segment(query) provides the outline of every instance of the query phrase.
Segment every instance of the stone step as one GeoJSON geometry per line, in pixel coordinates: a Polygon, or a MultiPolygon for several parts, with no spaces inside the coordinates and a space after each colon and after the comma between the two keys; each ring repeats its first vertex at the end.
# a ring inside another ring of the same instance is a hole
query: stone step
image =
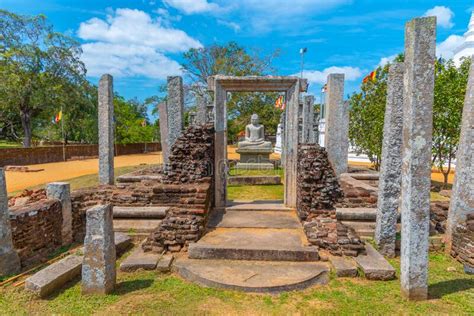
{"type": "Polygon", "coordinates": [[[395,270],[390,264],[378,251],[373,248],[370,244],[366,243],[366,255],[360,255],[354,258],[357,264],[362,270],[364,273],[366,278],[370,280],[390,280],[395,278],[395,270]]]}
{"type": "Polygon", "coordinates": [[[180,258],[174,263],[174,268],[183,278],[206,287],[210,287],[243,291],[248,292],[265,292],[276,293],[285,291],[300,290],[316,284],[327,284],[329,280],[329,269],[326,263],[318,262],[282,262],[254,261],[230,260],[197,260],[180,258]]]}
{"type": "Polygon", "coordinates": [[[228,185],[280,185],[282,180],[280,176],[269,176],[260,175],[256,176],[230,176],[228,179],[228,185]]]}
{"type": "Polygon", "coordinates": [[[269,229],[241,228],[236,229],[232,228],[217,228],[207,233],[198,243],[189,244],[188,255],[190,259],[220,259],[243,260],[278,261],[315,261],[319,260],[318,249],[314,247],[307,246],[307,240],[302,229],[269,229]]]}
{"type": "Polygon", "coordinates": [[[353,259],[348,257],[336,256],[331,256],[333,255],[329,256],[329,260],[334,268],[337,276],[340,277],[355,277],[358,275],[358,271],[357,266],[353,259]]]}
{"type": "MultiPolygon", "coordinates": [[[[337,208],[336,213],[337,219],[343,221],[356,221],[375,222],[376,218],[377,208],[337,208]]],[[[401,219],[400,214],[398,214],[398,222],[401,219]]]]}
{"type": "Polygon", "coordinates": [[[141,246],[139,244],[130,254],[120,265],[120,270],[124,272],[132,272],[140,269],[147,270],[155,270],[158,262],[160,260],[161,254],[158,254],[150,252],[144,252],[141,246]]]}
{"type": "MultiPolygon", "coordinates": [[[[82,268],[83,256],[77,255],[70,255],[48,266],[26,279],[24,288],[43,298],[65,285],[68,282],[80,276],[82,268]]],[[[124,234],[116,233],[115,236],[115,244],[117,255],[118,257],[129,248],[131,244],[131,239],[124,234]]]]}
{"type": "Polygon", "coordinates": [[[247,203],[243,202],[234,202],[229,204],[225,209],[227,211],[284,211],[288,212],[290,211],[294,211],[294,209],[283,206],[285,204],[266,201],[264,202],[258,201],[260,202],[251,202],[247,203]]]}
{"type": "Polygon", "coordinates": [[[375,222],[371,222],[353,221],[341,221],[341,223],[347,226],[352,228],[357,231],[372,230],[372,231],[375,230],[376,224],[375,222]]]}
{"type": "Polygon", "coordinates": [[[208,227],[231,228],[285,228],[294,229],[303,228],[299,221],[295,212],[265,211],[261,211],[257,212],[253,211],[239,211],[227,210],[226,212],[214,212],[209,221],[208,227]]]}
{"type": "Polygon", "coordinates": [[[134,219],[121,218],[113,220],[114,232],[135,233],[145,233],[147,234],[152,232],[161,224],[162,220],[156,219],[134,219]]]}
{"type": "Polygon", "coordinates": [[[133,218],[160,219],[164,219],[170,207],[154,206],[128,207],[120,206],[113,206],[113,215],[114,219],[117,218],[133,218]]]}

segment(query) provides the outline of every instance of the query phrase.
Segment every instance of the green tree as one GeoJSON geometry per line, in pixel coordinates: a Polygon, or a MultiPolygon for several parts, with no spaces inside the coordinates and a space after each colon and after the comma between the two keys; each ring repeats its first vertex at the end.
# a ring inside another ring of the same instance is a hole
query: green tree
{"type": "Polygon", "coordinates": [[[123,98],[117,95],[114,99],[114,105],[116,125],[116,143],[120,144],[124,144],[146,142],[153,142],[155,126],[151,125],[147,118],[146,107],[145,105],[136,100],[131,100],[127,101],[123,98]]]}
{"type": "Polygon", "coordinates": [[[442,59],[438,60],[435,66],[435,82],[434,97],[433,120],[433,163],[444,176],[444,184],[448,184],[448,176],[451,170],[451,166],[456,153],[459,141],[462,113],[468,78],[470,63],[470,58],[465,58],[458,69],[452,60],[447,61],[442,59]]]}
{"type": "MultiPolygon", "coordinates": [[[[32,136],[32,121],[43,111],[54,109],[46,109],[48,104],[47,99],[57,88],[58,82],[76,84],[85,79],[85,67],[79,58],[81,50],[78,42],[62,34],[54,32],[53,27],[47,23],[45,15],[31,16],[20,16],[0,9],[0,78],[0,105],[3,111],[17,111],[23,130],[23,147],[30,147],[32,136]]],[[[5,125],[13,126],[14,122],[5,125]]]]}

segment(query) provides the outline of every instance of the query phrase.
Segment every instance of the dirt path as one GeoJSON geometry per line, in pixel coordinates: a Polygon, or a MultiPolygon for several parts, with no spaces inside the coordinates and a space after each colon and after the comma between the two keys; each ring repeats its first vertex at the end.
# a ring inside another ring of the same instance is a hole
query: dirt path
{"type": "MultiPolygon", "coordinates": [[[[7,190],[9,193],[24,189],[33,186],[50,182],[73,178],[90,174],[98,173],[98,159],[88,159],[84,160],[77,160],[71,161],[32,165],[28,166],[32,169],[44,169],[44,171],[27,173],[21,172],[6,172],[7,190]]],[[[161,153],[158,152],[154,153],[119,156],[115,157],[115,167],[133,166],[143,164],[156,164],[162,162],[162,158],[161,153]]]]}

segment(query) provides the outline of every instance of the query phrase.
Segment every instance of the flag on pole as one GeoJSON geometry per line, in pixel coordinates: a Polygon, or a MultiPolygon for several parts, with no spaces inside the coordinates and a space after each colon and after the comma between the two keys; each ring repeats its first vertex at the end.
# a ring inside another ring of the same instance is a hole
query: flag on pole
{"type": "Polygon", "coordinates": [[[300,54],[305,54],[307,52],[307,48],[301,48],[300,50],[300,54]]]}
{"type": "Polygon", "coordinates": [[[321,92],[323,93],[327,92],[327,84],[326,84],[322,87],[321,92]]]}
{"type": "Polygon", "coordinates": [[[54,123],[59,123],[61,121],[62,117],[62,111],[59,111],[56,115],[54,121],[56,122],[54,123]]]}
{"type": "Polygon", "coordinates": [[[285,109],[284,97],[281,95],[276,99],[275,103],[275,107],[283,110],[285,109]]]}
{"type": "Polygon", "coordinates": [[[143,127],[146,127],[147,125],[146,119],[145,119],[141,122],[141,126],[143,127]]]}
{"type": "Polygon", "coordinates": [[[376,72],[377,74],[376,70],[374,71],[373,71],[363,79],[363,83],[366,83],[370,81],[375,81],[376,79],[376,72]]]}

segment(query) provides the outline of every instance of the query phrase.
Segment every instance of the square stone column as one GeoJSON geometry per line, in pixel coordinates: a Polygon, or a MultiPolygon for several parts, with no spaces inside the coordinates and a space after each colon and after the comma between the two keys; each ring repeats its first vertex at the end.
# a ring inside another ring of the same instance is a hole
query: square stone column
{"type": "Polygon", "coordinates": [[[99,130],[99,184],[104,185],[109,185],[114,184],[114,108],[113,101],[114,97],[113,92],[113,79],[111,75],[105,74],[101,78],[99,82],[98,95],[99,106],[98,104],[99,130]]]}
{"type": "Polygon", "coordinates": [[[8,205],[8,199],[4,169],[0,167],[0,277],[18,273],[21,269],[20,259],[16,251],[14,250],[13,245],[8,205]]]}
{"type": "Polygon", "coordinates": [[[395,257],[396,227],[400,200],[402,157],[401,159],[402,148],[403,103],[404,85],[403,87],[404,70],[404,63],[394,63],[390,65],[388,77],[387,96],[385,112],[383,136],[382,158],[379,185],[379,190],[375,236],[375,240],[381,253],[386,256],[391,257],[395,257]]]}
{"type": "Polygon", "coordinates": [[[429,238],[430,199],[432,140],[433,103],[434,99],[434,73],[436,38],[436,17],[431,17],[413,19],[406,24],[405,37],[405,59],[403,124],[401,208],[402,225],[401,240],[401,286],[402,294],[412,300],[423,300],[428,298],[428,260],[429,238]]]}
{"type": "Polygon", "coordinates": [[[159,119],[161,146],[162,156],[163,162],[164,164],[168,163],[169,159],[169,153],[170,149],[169,142],[168,123],[168,119],[167,102],[165,101],[163,102],[162,102],[158,105],[159,119]]]}
{"type": "Polygon", "coordinates": [[[468,214],[474,214],[474,55],[471,59],[471,63],[462,117],[461,134],[456,157],[456,163],[455,176],[450,203],[450,207],[448,215],[446,237],[447,251],[451,252],[452,238],[453,231],[457,225],[466,225],[466,222],[468,214]]]}
{"type": "Polygon", "coordinates": [[[168,145],[171,151],[171,148],[181,134],[184,126],[184,96],[183,81],[181,77],[177,76],[167,77],[167,86],[168,90],[167,103],[168,131],[168,138],[169,142],[168,145]]]}
{"type": "Polygon", "coordinates": [[[326,108],[327,110],[325,132],[325,146],[328,156],[337,176],[343,173],[347,172],[348,162],[348,150],[349,146],[348,133],[349,118],[348,113],[348,103],[344,102],[343,98],[344,90],[344,74],[329,74],[327,81],[326,108]]]}
{"type": "Polygon", "coordinates": [[[302,122],[302,136],[301,143],[304,144],[314,143],[314,96],[308,95],[304,97],[303,105],[302,122]]]}
{"type": "Polygon", "coordinates": [[[61,202],[62,212],[62,245],[68,245],[73,242],[72,219],[72,206],[70,192],[70,184],[65,182],[55,182],[47,184],[46,189],[47,197],[50,199],[57,199],[61,202]]]}
{"type": "Polygon", "coordinates": [[[214,156],[215,188],[216,192],[215,197],[215,208],[222,208],[226,206],[227,192],[227,173],[228,169],[227,154],[227,92],[221,87],[219,83],[216,83],[214,93],[214,110],[215,118],[214,122],[215,132],[215,158],[214,156]]]}
{"type": "Polygon", "coordinates": [[[116,252],[114,238],[112,210],[112,205],[99,205],[86,211],[86,234],[84,242],[84,256],[82,268],[82,294],[109,294],[114,290],[116,282],[116,252]]]}
{"type": "Polygon", "coordinates": [[[196,118],[196,125],[202,125],[206,124],[207,120],[207,114],[208,108],[207,99],[207,95],[202,95],[206,93],[202,91],[198,91],[195,95],[196,103],[196,109],[197,113],[196,118]]]}

